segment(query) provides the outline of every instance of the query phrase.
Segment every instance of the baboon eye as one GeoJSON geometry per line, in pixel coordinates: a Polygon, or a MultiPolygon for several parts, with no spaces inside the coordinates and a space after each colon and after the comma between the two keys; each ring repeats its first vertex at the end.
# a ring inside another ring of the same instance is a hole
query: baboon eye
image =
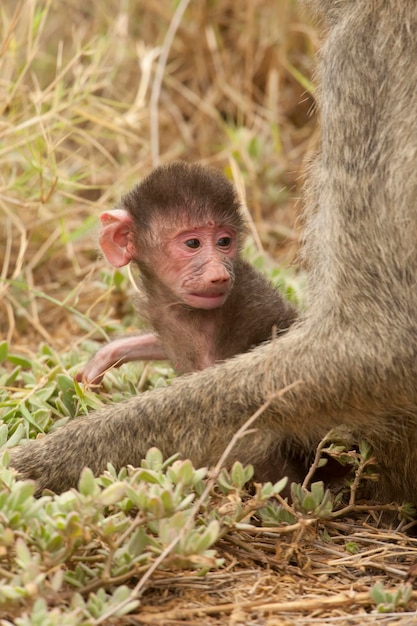
{"type": "Polygon", "coordinates": [[[196,249],[200,247],[200,242],[199,240],[194,238],[195,239],[190,239],[186,241],[185,240],[185,245],[190,248],[192,249],[196,249]]]}
{"type": "Polygon", "coordinates": [[[222,237],[217,241],[217,245],[220,247],[226,248],[229,247],[232,241],[231,237],[222,237]]]}

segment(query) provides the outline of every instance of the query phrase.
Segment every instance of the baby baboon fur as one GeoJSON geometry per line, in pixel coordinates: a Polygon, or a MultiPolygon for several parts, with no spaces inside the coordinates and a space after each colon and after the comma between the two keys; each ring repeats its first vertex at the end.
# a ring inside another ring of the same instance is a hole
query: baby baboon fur
{"type": "Polygon", "coordinates": [[[240,256],[245,233],[245,225],[239,200],[232,184],[220,171],[200,165],[174,161],[154,169],[145,179],[122,198],[118,207],[101,215],[103,225],[100,237],[100,245],[108,261],[118,268],[131,262],[139,267],[140,314],[146,319],[153,332],[139,335],[119,338],[102,347],[79,374],[76,379],[93,384],[100,382],[107,368],[132,360],[169,359],[178,373],[190,373],[249,350],[286,330],[296,320],[297,312],[262,274],[240,256]]]}
{"type": "Polygon", "coordinates": [[[304,254],[309,266],[309,307],[302,320],[274,342],[197,373],[179,378],[169,388],[145,393],[122,404],[76,420],[44,438],[15,450],[11,463],[23,476],[35,479],[39,486],[59,491],[76,484],[84,465],[99,473],[110,460],[117,468],[125,464],[138,465],[149,447],[156,444],[166,456],[177,451],[198,465],[213,464],[235,432],[268,398],[272,403],[257,420],[257,434],[243,439],[233,453],[243,462],[262,467],[277,442],[295,439],[309,450],[331,428],[343,423],[370,442],[380,466],[380,480],[375,485],[379,498],[417,501],[417,69],[417,2],[413,0],[317,0],[308,3],[327,20],[327,36],[320,57],[322,147],[310,172],[304,254]],[[285,395],[276,395],[279,390],[298,381],[285,395]]]}

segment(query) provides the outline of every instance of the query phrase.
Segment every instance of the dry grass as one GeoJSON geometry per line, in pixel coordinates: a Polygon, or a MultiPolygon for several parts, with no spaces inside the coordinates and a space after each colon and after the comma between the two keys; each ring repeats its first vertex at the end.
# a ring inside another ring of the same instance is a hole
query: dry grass
{"type": "MultiPolygon", "coordinates": [[[[178,2],[111,0],[90,3],[77,0],[2,0],[0,11],[1,44],[0,51],[0,340],[8,342],[11,351],[39,360],[39,344],[47,345],[44,369],[34,370],[39,390],[56,375],[57,361],[47,365],[48,349],[63,353],[135,323],[125,275],[107,270],[96,252],[97,217],[101,210],[114,206],[121,194],[159,162],[177,158],[200,160],[224,169],[245,194],[263,248],[274,259],[294,263],[298,242],[297,219],[303,164],[316,146],[312,71],[319,36],[289,0],[208,1],[178,2]]],[[[416,540],[382,522],[371,511],[337,521],[321,523],[290,533],[267,527],[233,532],[219,542],[216,549],[225,559],[225,568],[202,577],[188,571],[155,573],[144,596],[141,612],[129,617],[82,623],[135,624],[279,625],[294,624],[417,624],[413,613],[376,614],[368,592],[377,580],[383,580],[387,588],[399,586],[416,560],[416,540]]],[[[18,623],[27,606],[16,604],[0,609],[1,624],[18,623]]],[[[7,389],[2,418],[7,413],[10,399],[22,397],[22,379],[7,389]]],[[[50,606],[65,604],[67,598],[49,597],[50,606]]],[[[152,374],[157,385],[161,369],[152,374]]],[[[415,607],[415,594],[406,609],[415,607]]]]}
{"type": "Polygon", "coordinates": [[[74,0],[58,3],[37,0],[3,1],[1,9],[2,42],[1,55],[0,241],[2,266],[0,336],[28,351],[42,339],[63,350],[69,334],[79,336],[78,325],[63,307],[46,301],[35,290],[101,320],[105,306],[94,306],[102,291],[91,288],[98,275],[95,242],[97,217],[101,210],[110,207],[157,162],[175,158],[198,159],[230,171],[234,163],[247,188],[247,200],[267,250],[292,262],[297,244],[294,204],[299,195],[301,163],[314,141],[314,118],[306,116],[313,102],[308,87],[316,38],[315,32],[300,20],[291,2],[251,1],[244,4],[199,2],[189,5],[170,46],[166,47],[167,30],[174,20],[173,5],[151,1],[141,4],[113,1],[91,5],[74,0]],[[169,53],[165,65],[158,66],[164,50],[169,53]]]}

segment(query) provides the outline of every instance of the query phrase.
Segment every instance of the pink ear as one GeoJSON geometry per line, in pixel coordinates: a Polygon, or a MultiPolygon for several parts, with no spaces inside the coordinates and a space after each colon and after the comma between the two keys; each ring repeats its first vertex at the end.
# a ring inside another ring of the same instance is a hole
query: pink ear
{"type": "Polygon", "coordinates": [[[133,222],[131,217],[127,211],[123,209],[113,209],[115,210],[103,212],[100,216],[102,227],[99,237],[99,244],[107,260],[115,267],[121,267],[129,263],[134,257],[135,246],[133,240],[133,222]]]}

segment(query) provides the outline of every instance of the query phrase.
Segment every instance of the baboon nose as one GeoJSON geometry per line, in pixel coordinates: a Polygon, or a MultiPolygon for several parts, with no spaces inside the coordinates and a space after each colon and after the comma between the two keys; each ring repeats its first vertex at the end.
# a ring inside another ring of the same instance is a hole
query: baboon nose
{"type": "Polygon", "coordinates": [[[225,284],[229,282],[230,281],[230,277],[227,273],[227,275],[225,275],[214,277],[210,281],[214,284],[225,284]]]}

